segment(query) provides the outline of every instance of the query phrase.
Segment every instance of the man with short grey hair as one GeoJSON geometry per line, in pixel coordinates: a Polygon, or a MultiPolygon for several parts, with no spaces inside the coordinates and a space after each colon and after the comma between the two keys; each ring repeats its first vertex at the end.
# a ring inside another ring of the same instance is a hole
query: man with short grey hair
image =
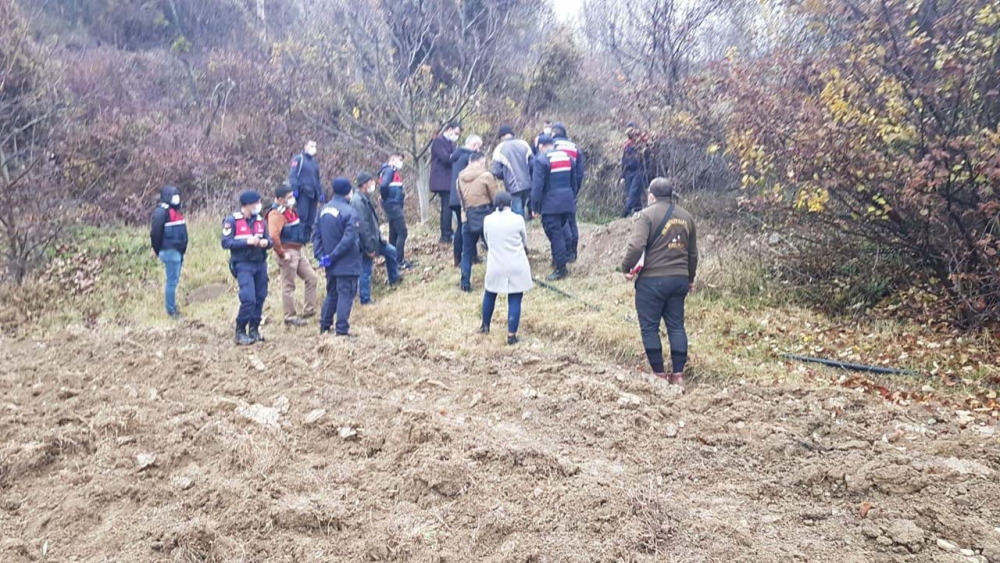
{"type": "Polygon", "coordinates": [[[649,187],[649,206],[635,215],[622,266],[626,279],[636,279],[635,300],[644,348],[654,374],[675,384],[683,386],[683,371],[688,357],[688,340],[684,324],[684,299],[693,288],[698,262],[697,239],[694,218],[685,210],[676,206],[673,200],[673,181],[661,177],[653,180],[649,187]],[[665,321],[669,340],[672,369],[670,376],[666,374],[659,330],[661,321],[665,321]]]}
{"type": "Polygon", "coordinates": [[[524,140],[515,138],[513,129],[509,126],[502,126],[499,131],[500,144],[494,150],[491,171],[497,179],[503,180],[505,189],[512,197],[512,211],[524,217],[526,205],[531,188],[531,169],[533,165],[534,155],[530,145],[524,140]]]}

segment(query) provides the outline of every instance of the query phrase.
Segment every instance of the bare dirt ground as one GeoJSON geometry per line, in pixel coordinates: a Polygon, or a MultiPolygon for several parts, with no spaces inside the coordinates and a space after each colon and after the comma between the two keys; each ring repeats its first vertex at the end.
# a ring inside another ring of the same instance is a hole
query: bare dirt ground
{"type": "Polygon", "coordinates": [[[246,350],[232,346],[229,318],[159,327],[127,326],[61,330],[48,337],[0,342],[0,561],[108,561],[721,562],[736,561],[939,562],[1000,561],[1000,449],[994,427],[933,403],[904,407],[843,387],[796,383],[768,385],[701,377],[684,394],[567,339],[529,337],[516,353],[491,343],[475,353],[436,344],[431,332],[407,330],[361,310],[355,322],[358,338],[342,339],[268,328],[269,342],[246,350]]]}

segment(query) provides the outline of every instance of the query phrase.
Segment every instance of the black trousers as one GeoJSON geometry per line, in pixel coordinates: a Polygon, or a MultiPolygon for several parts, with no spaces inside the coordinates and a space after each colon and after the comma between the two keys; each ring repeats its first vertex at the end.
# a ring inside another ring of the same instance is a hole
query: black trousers
{"type": "Polygon", "coordinates": [[[401,215],[396,217],[392,217],[388,219],[389,225],[389,243],[396,248],[397,259],[397,263],[402,264],[405,258],[405,245],[408,234],[407,224],[406,226],[405,216],[401,215]]]}
{"type": "Polygon", "coordinates": [[[450,197],[448,193],[442,193],[438,193],[440,202],[440,213],[441,235],[441,240],[451,240],[454,235],[452,216],[452,210],[450,206],[450,197]]]}
{"type": "MultiPolygon", "coordinates": [[[[688,339],[684,325],[685,299],[689,290],[689,279],[685,276],[670,276],[672,277],[641,278],[636,281],[635,290],[635,302],[644,347],[648,356],[650,351],[659,351],[662,359],[662,344],[659,334],[660,323],[665,321],[670,347],[673,373],[682,373],[687,360],[688,350],[688,339]]],[[[656,370],[660,366],[651,366],[656,370]]]]}

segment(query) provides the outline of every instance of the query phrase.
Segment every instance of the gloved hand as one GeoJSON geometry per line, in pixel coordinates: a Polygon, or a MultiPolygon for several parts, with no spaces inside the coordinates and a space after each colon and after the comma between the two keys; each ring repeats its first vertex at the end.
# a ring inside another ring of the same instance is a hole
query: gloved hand
{"type": "Polygon", "coordinates": [[[330,255],[323,255],[319,260],[319,265],[324,268],[329,268],[332,264],[332,259],[330,255]]]}
{"type": "Polygon", "coordinates": [[[325,204],[326,202],[326,195],[324,190],[320,190],[319,195],[318,202],[319,200],[320,204],[325,204]]]}

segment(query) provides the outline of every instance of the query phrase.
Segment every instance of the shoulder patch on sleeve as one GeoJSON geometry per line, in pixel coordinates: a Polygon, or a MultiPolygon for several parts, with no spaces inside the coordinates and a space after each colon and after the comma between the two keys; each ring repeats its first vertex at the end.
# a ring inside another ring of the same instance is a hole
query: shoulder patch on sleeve
{"type": "Polygon", "coordinates": [[[223,236],[227,236],[231,235],[233,231],[233,227],[231,223],[227,222],[224,222],[222,232],[223,236]]]}
{"type": "Polygon", "coordinates": [[[293,167],[297,167],[298,165],[298,159],[294,158],[291,161],[290,166],[293,167]]]}

